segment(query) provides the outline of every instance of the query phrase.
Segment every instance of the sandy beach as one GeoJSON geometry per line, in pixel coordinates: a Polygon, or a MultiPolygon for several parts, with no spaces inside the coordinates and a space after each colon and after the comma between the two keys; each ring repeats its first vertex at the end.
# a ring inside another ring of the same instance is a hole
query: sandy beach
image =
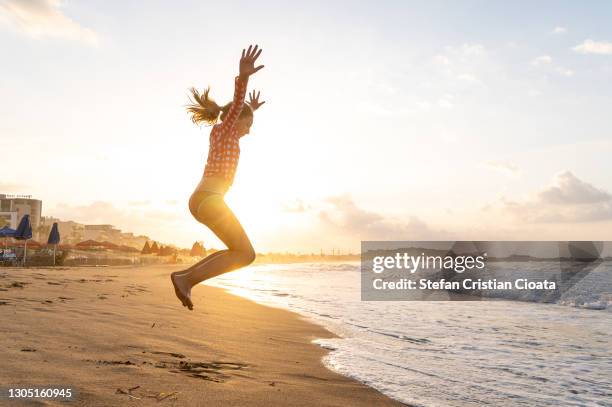
{"type": "MultiPolygon", "coordinates": [[[[320,361],[327,351],[310,342],[316,338],[331,337],[329,332],[287,311],[263,306],[212,287],[198,287],[194,292],[195,311],[189,312],[176,300],[168,275],[181,266],[146,266],[148,267],[16,268],[0,269],[0,333],[3,367],[0,371],[0,382],[4,387],[67,386],[77,391],[77,398],[70,404],[79,406],[138,405],[217,406],[273,406],[280,405],[303,406],[385,406],[402,405],[357,382],[326,369],[320,361]]],[[[53,405],[61,403],[46,401],[29,405],[53,405]]]]}

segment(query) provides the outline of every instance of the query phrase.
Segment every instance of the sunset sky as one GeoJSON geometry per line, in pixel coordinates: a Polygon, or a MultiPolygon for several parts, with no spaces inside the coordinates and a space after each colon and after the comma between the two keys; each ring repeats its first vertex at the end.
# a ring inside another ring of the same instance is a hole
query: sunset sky
{"type": "Polygon", "coordinates": [[[89,223],[106,223],[165,242],[188,246],[195,240],[219,247],[208,231],[188,214],[187,200],[201,176],[207,152],[209,128],[193,126],[185,112],[188,87],[212,85],[212,96],[222,103],[230,100],[241,48],[257,42],[264,50],[260,61],[267,66],[252,78],[248,89],[260,89],[266,104],[257,112],[251,134],[240,141],[242,153],[236,180],[227,200],[245,226],[257,251],[358,250],[361,239],[537,240],[612,239],[612,16],[612,2],[542,1],[538,2],[472,1],[273,2],[0,0],[0,148],[2,155],[0,193],[25,193],[43,201],[43,215],[89,223]]]}

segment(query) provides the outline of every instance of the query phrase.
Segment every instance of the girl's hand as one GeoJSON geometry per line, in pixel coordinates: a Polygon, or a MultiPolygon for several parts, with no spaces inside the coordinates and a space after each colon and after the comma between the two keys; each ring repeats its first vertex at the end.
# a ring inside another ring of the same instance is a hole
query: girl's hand
{"type": "Polygon", "coordinates": [[[253,48],[251,44],[247,50],[243,49],[239,67],[239,73],[242,78],[247,78],[251,75],[255,73],[264,67],[264,64],[257,67],[254,66],[256,60],[260,55],[262,51],[260,48],[258,51],[258,44],[253,48]]]}
{"type": "Polygon", "coordinates": [[[248,103],[252,110],[255,111],[265,103],[265,101],[259,102],[260,91],[256,94],[254,89],[249,95],[249,101],[248,103]]]}

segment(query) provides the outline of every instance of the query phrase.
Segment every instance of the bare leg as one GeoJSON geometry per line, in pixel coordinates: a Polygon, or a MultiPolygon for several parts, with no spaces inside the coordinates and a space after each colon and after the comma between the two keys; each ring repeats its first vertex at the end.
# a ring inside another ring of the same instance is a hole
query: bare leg
{"type": "MultiPolygon", "coordinates": [[[[214,195],[202,200],[194,214],[199,221],[209,227],[223,242],[229,248],[214,253],[183,272],[172,274],[173,282],[186,297],[190,291],[191,287],[207,279],[232,271],[250,264],[255,258],[255,253],[249,239],[237,218],[223,200],[222,195],[214,195]]],[[[187,306],[192,309],[191,299],[187,297],[187,306]]]]}
{"type": "Polygon", "coordinates": [[[179,298],[183,305],[189,308],[190,310],[193,309],[193,304],[191,300],[191,285],[184,279],[177,278],[177,277],[190,272],[195,267],[200,267],[202,266],[216,256],[222,254],[219,250],[203,259],[194,265],[184,270],[171,273],[171,280],[173,284],[175,291],[176,296],[179,298]]]}

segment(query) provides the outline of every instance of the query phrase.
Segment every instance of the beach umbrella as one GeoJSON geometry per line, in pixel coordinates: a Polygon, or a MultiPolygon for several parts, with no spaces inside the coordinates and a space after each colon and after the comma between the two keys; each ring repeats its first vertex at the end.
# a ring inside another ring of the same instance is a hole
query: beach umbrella
{"type": "Polygon", "coordinates": [[[2,228],[0,228],[0,237],[5,238],[5,239],[9,237],[14,237],[16,230],[9,228],[11,227],[5,226],[2,228]]]}
{"type": "Polygon", "coordinates": [[[48,239],[48,244],[52,244],[54,245],[53,256],[53,260],[54,260],[53,264],[55,267],[56,261],[56,253],[57,245],[59,244],[60,240],[60,235],[57,222],[54,222],[51,229],[48,239]]]}
{"type": "Polygon", "coordinates": [[[18,240],[25,240],[24,246],[24,250],[23,265],[25,266],[27,255],[27,241],[32,238],[32,230],[29,215],[25,214],[22,218],[17,228],[15,233],[14,238],[18,240]]]}
{"type": "Polygon", "coordinates": [[[6,239],[10,237],[14,237],[16,231],[7,226],[4,226],[4,227],[0,229],[0,237],[4,239],[5,243],[5,250],[7,247],[7,241],[6,239]]]}
{"type": "Polygon", "coordinates": [[[13,237],[16,231],[16,230],[9,228],[11,227],[5,226],[2,228],[0,228],[0,237],[13,237]]]}

